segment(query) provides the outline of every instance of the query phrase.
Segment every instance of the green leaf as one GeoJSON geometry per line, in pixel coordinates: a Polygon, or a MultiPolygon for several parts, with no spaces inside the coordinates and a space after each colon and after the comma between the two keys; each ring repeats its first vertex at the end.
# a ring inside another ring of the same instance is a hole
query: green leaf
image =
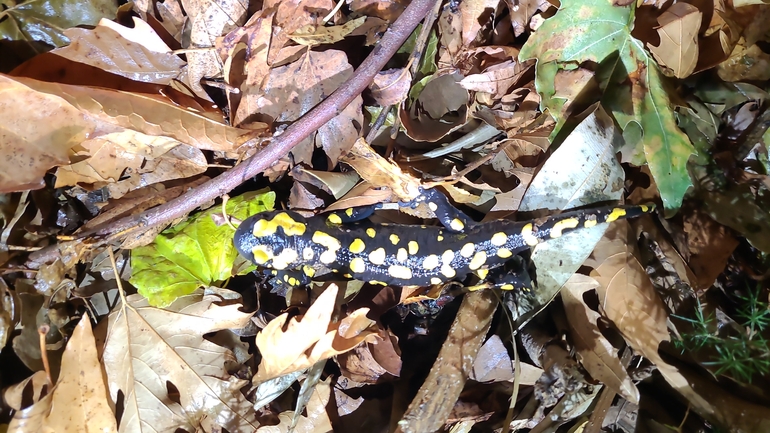
{"type": "Polygon", "coordinates": [[[44,43],[51,48],[65,45],[69,43],[69,39],[62,33],[65,29],[83,25],[96,26],[101,18],[113,19],[117,14],[118,2],[114,0],[43,0],[14,3],[10,1],[2,1],[8,8],[0,12],[0,38],[8,40],[25,41],[31,46],[39,45],[34,43],[44,43]]]}
{"type": "MultiPolygon", "coordinates": [[[[153,306],[162,307],[169,305],[178,297],[189,294],[199,287],[226,280],[233,275],[235,259],[239,256],[232,242],[234,231],[227,225],[217,226],[210,216],[221,211],[221,207],[215,206],[161,233],[152,244],[134,249],[131,255],[132,276],[130,281],[153,306]]],[[[242,220],[254,214],[273,209],[276,195],[272,192],[262,193],[250,193],[231,199],[227,204],[226,208],[228,215],[242,220]]]]}
{"type": "Polygon", "coordinates": [[[543,99],[541,108],[548,109],[559,125],[564,123],[564,100],[553,100],[555,91],[552,79],[558,70],[571,70],[581,63],[589,61],[600,65],[597,75],[603,90],[602,103],[620,125],[631,151],[625,155],[638,166],[647,162],[660,191],[665,209],[670,213],[678,208],[686,191],[692,184],[687,171],[687,161],[695,151],[688,138],[677,126],[672,105],[664,85],[664,78],[654,60],[645,50],[641,42],[631,36],[634,13],[634,3],[628,6],[616,6],[605,0],[564,0],[559,11],[544,23],[522,48],[519,57],[521,61],[537,58],[537,75],[536,86],[543,99]]]}

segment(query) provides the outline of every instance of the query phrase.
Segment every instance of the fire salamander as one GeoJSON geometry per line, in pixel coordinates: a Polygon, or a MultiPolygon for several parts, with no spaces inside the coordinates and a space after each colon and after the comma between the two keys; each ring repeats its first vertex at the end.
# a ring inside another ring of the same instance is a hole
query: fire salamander
{"type": "MultiPolygon", "coordinates": [[[[573,211],[550,217],[526,222],[500,220],[483,223],[468,222],[459,211],[441,211],[446,217],[445,227],[415,225],[375,224],[363,219],[372,212],[365,209],[360,213],[356,209],[307,218],[291,211],[274,211],[257,214],[244,221],[235,233],[234,244],[242,255],[281,281],[292,286],[305,285],[318,276],[332,272],[354,279],[377,284],[404,286],[419,286],[436,285],[452,280],[461,280],[473,272],[484,281],[490,281],[497,273],[489,271],[501,267],[515,255],[543,241],[559,237],[568,232],[600,223],[635,217],[653,211],[655,205],[640,205],[573,211]]],[[[506,290],[514,289],[512,283],[501,280],[491,286],[506,290]]]]}

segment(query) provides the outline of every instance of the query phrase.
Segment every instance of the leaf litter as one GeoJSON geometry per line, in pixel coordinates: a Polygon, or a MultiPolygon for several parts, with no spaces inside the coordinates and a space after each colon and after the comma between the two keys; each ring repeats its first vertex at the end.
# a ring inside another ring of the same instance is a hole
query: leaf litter
{"type": "Polygon", "coordinates": [[[0,163],[0,317],[5,431],[359,431],[363,428],[409,432],[543,430],[628,431],[679,426],[679,431],[770,431],[767,390],[770,362],[768,154],[768,6],[760,2],[639,3],[508,1],[272,1],[255,4],[235,0],[114,3],[16,2],[1,13],[0,32],[9,44],[0,45],[0,149],[6,157],[0,163]],[[421,188],[437,188],[477,221],[505,218],[525,220],[570,209],[627,203],[658,202],[663,212],[566,234],[512,260],[534,281],[530,290],[464,292],[462,280],[444,287],[389,287],[339,279],[286,290],[257,275],[232,245],[233,226],[256,212],[286,208],[310,215],[385,202],[371,219],[394,224],[432,223],[428,207],[393,209],[417,196],[421,188]]]}

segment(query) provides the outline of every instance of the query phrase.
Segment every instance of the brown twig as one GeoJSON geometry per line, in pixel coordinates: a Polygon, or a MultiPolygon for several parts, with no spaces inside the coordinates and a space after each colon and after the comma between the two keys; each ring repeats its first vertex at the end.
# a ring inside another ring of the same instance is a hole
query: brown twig
{"type": "MultiPolygon", "coordinates": [[[[399,48],[425,16],[437,0],[413,0],[385,34],[371,53],[349,79],[327,98],[286,129],[283,134],[273,139],[271,143],[251,157],[228,171],[190,191],[164,204],[141,213],[120,219],[99,230],[96,236],[109,236],[117,233],[128,235],[135,231],[158,225],[166,224],[176,219],[230,191],[248,179],[257,175],[290,151],[301,141],[339,114],[370,84],[374,77],[399,48]]],[[[55,258],[58,251],[54,248],[47,248],[30,255],[30,262],[40,264],[55,258]]]]}

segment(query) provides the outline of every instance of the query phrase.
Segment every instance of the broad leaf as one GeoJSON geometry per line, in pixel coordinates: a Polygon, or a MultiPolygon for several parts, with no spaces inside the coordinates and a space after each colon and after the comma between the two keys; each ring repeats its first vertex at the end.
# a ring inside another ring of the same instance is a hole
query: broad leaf
{"type": "Polygon", "coordinates": [[[538,59],[536,87],[543,96],[542,107],[549,109],[558,122],[564,113],[562,107],[565,101],[552,99],[557,71],[575,69],[580,63],[589,61],[601,64],[598,74],[604,91],[602,102],[622,128],[631,151],[624,153],[625,158],[638,165],[647,162],[658,186],[666,211],[674,211],[681,205],[684,194],[692,184],[686,169],[688,159],[695,151],[685,134],[677,127],[672,106],[659,67],[645,50],[643,44],[631,36],[635,6],[616,6],[611,2],[600,0],[562,1],[562,6],[555,16],[547,20],[527,42],[520,52],[520,60],[538,59]]]}
{"type": "MultiPolygon", "coordinates": [[[[151,245],[134,249],[131,256],[132,276],[130,281],[152,305],[167,306],[178,297],[191,293],[197,288],[228,279],[232,276],[234,262],[238,254],[232,242],[233,230],[227,225],[217,226],[210,216],[221,211],[221,207],[214,207],[161,233],[151,245]]],[[[228,215],[242,220],[256,213],[273,209],[275,194],[270,192],[256,196],[250,194],[234,198],[227,203],[228,215]]]]}

